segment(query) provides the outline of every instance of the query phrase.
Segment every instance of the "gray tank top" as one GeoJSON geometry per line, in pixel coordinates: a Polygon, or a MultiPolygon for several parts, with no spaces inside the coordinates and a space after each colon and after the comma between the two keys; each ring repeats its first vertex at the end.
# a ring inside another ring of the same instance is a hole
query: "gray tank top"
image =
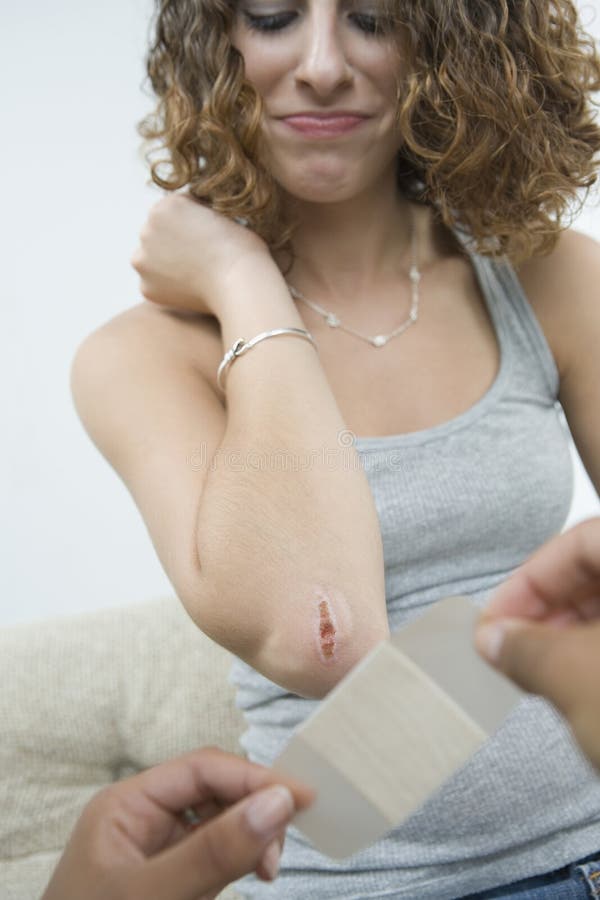
{"type": "MultiPolygon", "coordinates": [[[[476,606],[484,605],[492,589],[508,576],[533,550],[563,528],[572,500],[573,474],[568,435],[557,401],[559,382],[555,361],[509,259],[495,261],[474,252],[463,229],[454,230],[472,262],[496,332],[501,358],[496,380],[482,398],[462,415],[430,429],[399,435],[357,438],[355,444],[375,499],[383,539],[387,606],[392,631],[423,613],[430,605],[449,595],[468,595],[476,606]]],[[[575,744],[566,725],[549,703],[530,695],[521,702],[494,736],[412,817],[370,847],[343,861],[331,860],[316,851],[294,827],[288,829],[279,878],[271,886],[252,875],[238,881],[235,887],[243,897],[294,900],[337,898],[402,898],[406,900],[450,900],[557,868],[600,849],[600,781],[575,744]]],[[[236,702],[249,726],[240,741],[250,760],[270,766],[296,728],[319,703],[287,692],[236,658],[229,678],[237,688],[236,702]]]]}

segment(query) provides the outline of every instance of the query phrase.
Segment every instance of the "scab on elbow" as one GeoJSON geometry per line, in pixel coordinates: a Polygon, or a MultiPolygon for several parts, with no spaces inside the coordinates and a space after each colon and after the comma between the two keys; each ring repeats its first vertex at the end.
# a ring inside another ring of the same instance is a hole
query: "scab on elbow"
{"type": "Polygon", "coordinates": [[[348,602],[336,591],[318,585],[315,591],[311,612],[313,620],[312,624],[316,653],[321,664],[328,667],[336,666],[340,658],[344,656],[344,647],[348,645],[348,638],[351,630],[350,613],[348,602]]]}
{"type": "Polygon", "coordinates": [[[336,656],[337,632],[333,621],[331,608],[327,600],[324,599],[319,601],[319,649],[323,660],[326,664],[336,656]]]}

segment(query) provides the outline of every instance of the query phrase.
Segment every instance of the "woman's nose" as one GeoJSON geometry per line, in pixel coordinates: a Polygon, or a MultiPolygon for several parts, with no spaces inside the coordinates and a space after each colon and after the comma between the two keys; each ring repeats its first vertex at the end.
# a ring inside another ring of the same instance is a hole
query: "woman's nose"
{"type": "Polygon", "coordinates": [[[335,13],[332,17],[323,7],[320,12],[313,9],[312,15],[308,15],[300,34],[301,46],[300,52],[301,56],[296,69],[297,80],[310,84],[317,93],[325,95],[330,93],[341,84],[347,83],[352,80],[352,70],[347,58],[343,25],[335,13]]]}

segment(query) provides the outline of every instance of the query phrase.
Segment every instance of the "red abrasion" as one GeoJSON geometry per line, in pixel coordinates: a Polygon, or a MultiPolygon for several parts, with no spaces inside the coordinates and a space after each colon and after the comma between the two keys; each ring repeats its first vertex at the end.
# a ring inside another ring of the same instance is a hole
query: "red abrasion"
{"type": "Polygon", "coordinates": [[[321,601],[319,605],[320,619],[320,634],[321,648],[323,653],[326,658],[330,658],[334,655],[336,641],[335,640],[336,633],[334,625],[330,617],[328,606],[326,601],[321,601]]]}

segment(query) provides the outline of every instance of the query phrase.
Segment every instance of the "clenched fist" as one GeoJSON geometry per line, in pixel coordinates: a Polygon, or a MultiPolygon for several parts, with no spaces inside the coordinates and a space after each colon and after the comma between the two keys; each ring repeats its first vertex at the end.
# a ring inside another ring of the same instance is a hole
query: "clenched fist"
{"type": "Polygon", "coordinates": [[[141,293],[147,299],[161,305],[218,316],[219,300],[225,289],[228,277],[239,263],[248,258],[267,257],[276,268],[266,244],[257,234],[211,209],[188,194],[169,194],[153,206],[140,233],[140,243],[129,261],[141,277],[141,293]]]}

